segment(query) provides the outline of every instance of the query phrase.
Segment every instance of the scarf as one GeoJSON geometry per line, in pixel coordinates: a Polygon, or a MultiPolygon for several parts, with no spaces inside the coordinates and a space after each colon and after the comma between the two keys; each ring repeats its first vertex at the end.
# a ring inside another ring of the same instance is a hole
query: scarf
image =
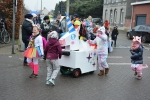
{"type": "Polygon", "coordinates": [[[43,25],[45,30],[49,30],[50,28],[49,24],[47,24],[44,20],[43,25]]]}
{"type": "Polygon", "coordinates": [[[32,25],[33,26],[35,26],[34,22],[31,20],[27,18],[25,19],[30,22],[32,25]]]}

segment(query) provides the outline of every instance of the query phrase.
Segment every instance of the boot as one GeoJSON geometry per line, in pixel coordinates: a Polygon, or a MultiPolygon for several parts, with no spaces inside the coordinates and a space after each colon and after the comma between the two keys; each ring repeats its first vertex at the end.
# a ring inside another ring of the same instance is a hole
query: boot
{"type": "Polygon", "coordinates": [[[143,78],[140,76],[138,76],[137,79],[140,80],[143,78]]]}
{"type": "Polygon", "coordinates": [[[29,66],[29,64],[27,63],[23,63],[23,66],[29,66]]]}
{"type": "Polygon", "coordinates": [[[104,70],[100,70],[100,73],[97,75],[100,76],[104,75],[104,70]]]}
{"type": "Polygon", "coordinates": [[[109,68],[105,68],[105,74],[107,75],[109,71],[109,68]]]}

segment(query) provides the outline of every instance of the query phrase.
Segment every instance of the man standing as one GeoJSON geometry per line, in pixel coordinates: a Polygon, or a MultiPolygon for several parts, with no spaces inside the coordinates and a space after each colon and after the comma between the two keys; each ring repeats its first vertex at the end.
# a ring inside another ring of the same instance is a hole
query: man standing
{"type": "MultiPolygon", "coordinates": [[[[25,17],[25,19],[22,25],[22,40],[25,45],[25,49],[26,48],[28,47],[29,39],[32,34],[33,26],[34,24],[32,20],[33,19],[33,15],[29,14],[26,14],[25,17]]],[[[23,62],[24,66],[28,66],[27,61],[26,62],[27,58],[25,56],[24,59],[24,64],[23,62]]]]}

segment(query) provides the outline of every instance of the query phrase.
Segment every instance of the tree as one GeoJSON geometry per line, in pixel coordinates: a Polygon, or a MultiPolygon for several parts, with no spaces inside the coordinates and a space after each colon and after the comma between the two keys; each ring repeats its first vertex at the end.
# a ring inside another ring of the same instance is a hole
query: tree
{"type": "MultiPolygon", "coordinates": [[[[1,0],[0,3],[0,13],[2,17],[6,19],[6,23],[8,28],[8,32],[9,32],[11,36],[12,34],[12,26],[13,12],[13,0],[1,0]]],[[[23,4],[23,0],[17,0],[18,2],[17,6],[17,10],[15,24],[15,37],[16,39],[19,38],[19,32],[20,26],[22,23],[24,16],[23,18],[24,14],[23,16],[24,11],[23,13],[24,8],[23,4]]]]}

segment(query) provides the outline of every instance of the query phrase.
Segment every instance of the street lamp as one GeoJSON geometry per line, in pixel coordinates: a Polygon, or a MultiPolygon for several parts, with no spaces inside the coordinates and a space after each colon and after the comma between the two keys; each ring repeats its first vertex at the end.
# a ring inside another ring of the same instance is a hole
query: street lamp
{"type": "Polygon", "coordinates": [[[17,0],[13,0],[13,19],[12,24],[13,22],[12,35],[12,54],[15,54],[14,49],[14,42],[15,30],[15,16],[17,4],[17,0]]]}

